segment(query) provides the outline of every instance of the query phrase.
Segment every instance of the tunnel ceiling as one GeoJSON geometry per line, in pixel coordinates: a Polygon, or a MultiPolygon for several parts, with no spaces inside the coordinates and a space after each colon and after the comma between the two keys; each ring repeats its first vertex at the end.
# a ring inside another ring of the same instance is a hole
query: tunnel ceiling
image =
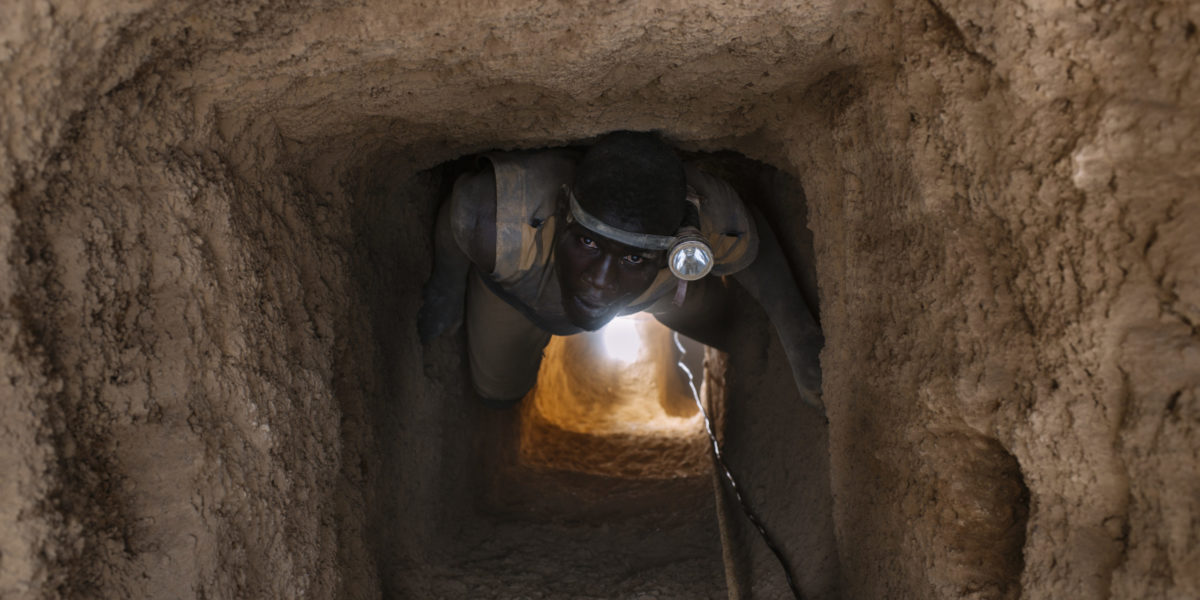
{"type": "MultiPolygon", "coordinates": [[[[843,51],[833,40],[845,18],[834,2],[803,2],[767,9],[714,2],[639,3],[635,2],[484,4],[457,12],[430,5],[380,3],[276,14],[258,31],[240,33],[227,40],[199,23],[184,30],[183,36],[207,41],[202,50],[188,47],[189,65],[165,71],[172,83],[194,95],[197,113],[213,111],[217,133],[230,143],[251,124],[266,120],[293,149],[312,154],[387,142],[406,148],[428,144],[480,148],[490,144],[532,145],[560,143],[616,128],[668,128],[673,136],[687,140],[730,137],[752,133],[778,112],[776,96],[800,92],[838,66],[843,51]]],[[[446,156],[421,157],[430,164],[446,156]]]]}

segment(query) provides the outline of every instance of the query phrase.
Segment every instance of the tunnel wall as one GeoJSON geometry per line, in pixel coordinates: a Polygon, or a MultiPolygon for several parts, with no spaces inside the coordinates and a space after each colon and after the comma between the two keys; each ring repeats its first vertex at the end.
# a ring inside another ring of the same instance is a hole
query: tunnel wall
{"type": "Polygon", "coordinates": [[[338,531],[327,523],[357,492],[339,489],[339,469],[351,453],[341,446],[340,411],[355,400],[353,388],[337,389],[354,324],[345,315],[347,251],[322,227],[338,221],[337,211],[318,208],[315,195],[271,167],[272,140],[257,140],[254,164],[235,166],[217,154],[188,148],[195,125],[187,105],[150,87],[130,86],[111,89],[66,132],[70,140],[46,165],[47,178],[30,182],[12,195],[21,248],[14,253],[19,290],[12,300],[25,362],[41,355],[40,378],[20,392],[42,414],[33,439],[53,447],[52,457],[19,467],[39,469],[40,491],[13,521],[38,524],[25,535],[6,536],[4,590],[19,593],[35,586],[64,597],[96,594],[108,597],[265,597],[330,596],[338,592],[338,531]],[[21,565],[21,557],[41,557],[21,565]]]}
{"type": "MultiPolygon", "coordinates": [[[[784,9],[721,3],[504,3],[462,11],[430,4],[396,9],[387,4],[163,2],[18,2],[0,34],[0,255],[0,469],[0,593],[19,597],[68,596],[85,589],[112,595],[372,596],[379,592],[379,542],[363,531],[364,520],[387,513],[385,492],[411,485],[411,503],[456,487],[423,484],[440,473],[436,459],[402,468],[381,462],[373,419],[387,413],[404,447],[437,454],[445,423],[463,410],[435,408],[463,391],[419,382],[424,372],[450,369],[446,353],[424,358],[403,318],[414,314],[429,243],[419,224],[431,207],[413,208],[395,237],[364,223],[349,178],[387,147],[399,180],[448,159],[487,148],[553,146],[619,128],[659,128],[687,150],[734,149],[790,172],[805,186],[821,291],[832,520],[844,597],[1188,597],[1200,591],[1196,573],[1200,284],[1198,180],[1197,8],[1184,2],[1011,5],[962,2],[797,3],[784,9]],[[369,281],[391,249],[404,255],[388,286],[369,281]],[[402,402],[394,412],[378,406],[380,395],[402,402]]],[[[782,445],[753,454],[813,475],[782,445]]],[[[727,436],[752,435],[758,426],[752,413],[727,436]]],[[[799,221],[776,220],[787,242],[799,221]]]]}
{"type": "MultiPolygon", "coordinates": [[[[0,597],[333,597],[342,592],[343,574],[371,570],[371,562],[355,556],[362,491],[342,474],[343,464],[358,465],[354,445],[344,445],[340,424],[361,398],[352,366],[366,349],[347,340],[358,336],[349,271],[348,221],[338,206],[323,205],[306,183],[278,169],[279,142],[268,127],[244,131],[239,143],[212,143],[214,112],[197,111],[193,97],[166,79],[187,37],[181,6],[126,4],[93,15],[82,5],[21,4],[5,35],[5,95],[3,316],[5,382],[4,489],[0,563],[0,597]]],[[[239,15],[224,14],[212,26],[236,26],[239,15]]]]}
{"type": "Polygon", "coordinates": [[[875,575],[847,578],[850,597],[1013,595],[1028,597],[1180,597],[1194,594],[1198,584],[1185,566],[1196,558],[1181,540],[1194,536],[1197,504],[1170,490],[1196,490],[1194,395],[1197,383],[1196,287],[1200,255],[1195,237],[1182,234],[1200,220],[1196,193],[1196,80],[1182,74],[1197,55],[1195,6],[988,8],[967,2],[897,10],[891,23],[876,23],[902,50],[896,63],[831,76],[820,96],[797,104],[811,115],[793,121],[816,144],[793,149],[813,210],[827,343],[825,365],[838,542],[845,572],[875,575]],[[1028,524],[1008,533],[1003,527],[1020,525],[1021,485],[1028,493],[1028,524]]]}

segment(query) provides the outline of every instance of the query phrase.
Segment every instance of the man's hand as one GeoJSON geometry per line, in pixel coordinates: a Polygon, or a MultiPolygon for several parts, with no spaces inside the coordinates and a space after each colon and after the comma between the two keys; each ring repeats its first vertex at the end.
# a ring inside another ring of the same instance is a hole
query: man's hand
{"type": "Polygon", "coordinates": [[[422,296],[423,301],[417,317],[418,332],[422,345],[427,345],[434,339],[444,333],[456,331],[462,322],[464,306],[464,284],[441,281],[435,276],[425,285],[422,296]]]}
{"type": "MultiPolygon", "coordinates": [[[[821,391],[822,375],[819,360],[820,351],[825,342],[819,331],[814,331],[810,328],[784,325],[776,327],[780,334],[780,340],[792,371],[793,377],[802,399],[811,406],[823,412],[824,408],[821,391]],[[782,333],[790,328],[797,332],[790,334],[782,333]]],[[[781,320],[777,315],[776,320],[781,320]]]]}

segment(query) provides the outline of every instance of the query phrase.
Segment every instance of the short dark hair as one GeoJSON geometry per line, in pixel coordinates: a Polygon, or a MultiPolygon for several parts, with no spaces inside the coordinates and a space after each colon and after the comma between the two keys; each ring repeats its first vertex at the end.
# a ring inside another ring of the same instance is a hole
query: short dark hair
{"type": "Polygon", "coordinates": [[[577,167],[573,189],[583,210],[614,226],[631,229],[641,233],[674,235],[685,217],[686,179],[683,165],[673,148],[652,132],[617,131],[605,135],[587,150],[577,167]]]}

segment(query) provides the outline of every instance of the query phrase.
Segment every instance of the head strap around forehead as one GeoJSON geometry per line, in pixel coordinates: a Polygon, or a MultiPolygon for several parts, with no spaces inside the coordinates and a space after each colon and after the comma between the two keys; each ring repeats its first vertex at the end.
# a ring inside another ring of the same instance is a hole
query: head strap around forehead
{"type": "Polygon", "coordinates": [[[629,232],[607,224],[583,210],[578,203],[571,189],[567,189],[570,205],[570,213],[574,220],[587,229],[615,241],[626,245],[649,250],[665,250],[671,248],[677,238],[673,236],[667,236],[629,232]]]}

